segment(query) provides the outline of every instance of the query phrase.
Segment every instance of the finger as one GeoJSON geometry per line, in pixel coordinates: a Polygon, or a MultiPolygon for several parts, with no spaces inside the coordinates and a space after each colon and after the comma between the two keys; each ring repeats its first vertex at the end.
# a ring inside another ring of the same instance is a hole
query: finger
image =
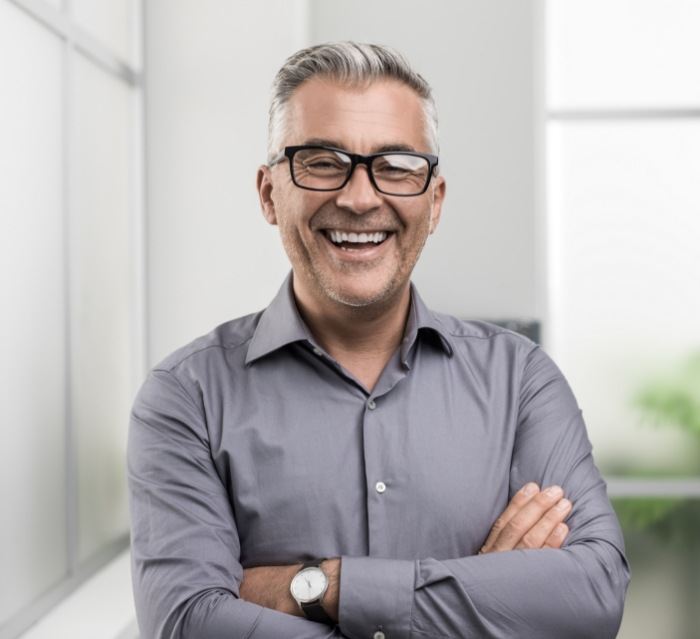
{"type": "Polygon", "coordinates": [[[535,496],[539,491],[538,484],[531,482],[522,487],[513,497],[506,508],[493,525],[485,543],[480,550],[480,554],[485,553],[490,551],[493,544],[503,529],[517,512],[535,496]]]}
{"type": "Polygon", "coordinates": [[[572,505],[570,501],[566,499],[561,499],[540,518],[520,540],[515,547],[517,549],[538,549],[542,548],[545,542],[556,528],[558,524],[562,523],[571,511],[572,505]]]}
{"type": "Polygon", "coordinates": [[[557,549],[561,547],[569,531],[568,527],[565,523],[561,523],[556,526],[554,530],[544,543],[543,547],[557,548],[557,549]]]}
{"type": "Polygon", "coordinates": [[[549,509],[563,496],[563,490],[558,486],[552,486],[536,495],[515,514],[505,526],[494,542],[492,550],[499,551],[512,550],[549,509]]]}

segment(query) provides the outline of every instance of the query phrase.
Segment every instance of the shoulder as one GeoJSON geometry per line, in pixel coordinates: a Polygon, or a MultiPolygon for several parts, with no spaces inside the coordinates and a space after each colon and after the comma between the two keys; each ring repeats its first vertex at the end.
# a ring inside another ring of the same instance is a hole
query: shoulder
{"type": "Polygon", "coordinates": [[[196,338],[173,351],[154,366],[152,370],[168,372],[172,374],[176,374],[185,369],[195,369],[206,368],[209,363],[228,359],[238,351],[244,352],[253,336],[263,311],[260,311],[230,320],[217,326],[207,333],[196,338]]]}
{"type": "Polygon", "coordinates": [[[491,379],[508,380],[515,384],[521,380],[531,361],[542,350],[540,346],[527,336],[489,321],[477,319],[461,319],[449,314],[432,311],[433,325],[449,343],[453,351],[452,364],[458,367],[468,369],[473,374],[491,379]]]}
{"type": "Polygon", "coordinates": [[[455,363],[489,378],[508,379],[521,388],[525,395],[537,393],[538,389],[553,384],[558,388],[563,385],[571,392],[563,373],[558,365],[542,346],[523,334],[484,320],[464,320],[442,313],[432,313],[448,335],[457,361],[455,363]]]}
{"type": "Polygon", "coordinates": [[[498,345],[507,348],[529,351],[539,346],[533,340],[522,334],[488,321],[472,319],[467,320],[443,313],[432,311],[431,312],[437,323],[441,328],[452,340],[456,346],[462,344],[466,345],[470,344],[477,345],[481,344],[498,345]]]}

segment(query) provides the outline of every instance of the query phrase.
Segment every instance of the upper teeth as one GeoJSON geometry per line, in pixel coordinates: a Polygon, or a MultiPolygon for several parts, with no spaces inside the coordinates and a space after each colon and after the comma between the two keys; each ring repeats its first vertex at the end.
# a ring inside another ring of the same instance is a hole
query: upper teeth
{"type": "Polygon", "coordinates": [[[347,242],[359,243],[370,242],[378,243],[383,241],[387,236],[387,232],[365,233],[347,233],[335,230],[329,230],[328,233],[331,239],[334,243],[347,242]]]}

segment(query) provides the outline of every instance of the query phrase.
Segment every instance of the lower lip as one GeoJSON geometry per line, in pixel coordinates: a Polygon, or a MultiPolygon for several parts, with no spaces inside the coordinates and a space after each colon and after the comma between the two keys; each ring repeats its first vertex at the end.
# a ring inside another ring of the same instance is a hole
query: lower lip
{"type": "Polygon", "coordinates": [[[339,259],[346,261],[367,261],[379,257],[386,251],[388,246],[394,239],[395,233],[390,233],[386,239],[381,243],[375,246],[367,248],[351,248],[345,249],[336,245],[327,237],[325,233],[321,232],[325,242],[329,245],[333,255],[339,259]]]}

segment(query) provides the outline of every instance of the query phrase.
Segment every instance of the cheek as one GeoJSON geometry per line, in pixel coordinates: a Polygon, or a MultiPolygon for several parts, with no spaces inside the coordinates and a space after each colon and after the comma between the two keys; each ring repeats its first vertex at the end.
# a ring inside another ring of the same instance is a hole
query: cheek
{"type": "Polygon", "coordinates": [[[295,226],[304,228],[304,232],[310,231],[310,221],[317,212],[320,209],[326,204],[328,197],[322,194],[304,190],[297,187],[291,186],[290,188],[280,189],[275,199],[275,206],[278,213],[279,223],[284,225],[288,228],[295,226]]]}
{"type": "Polygon", "coordinates": [[[421,238],[423,238],[429,234],[430,230],[430,211],[423,208],[421,210],[415,211],[413,213],[411,221],[409,225],[410,229],[408,234],[414,242],[421,238]]]}
{"type": "Polygon", "coordinates": [[[424,211],[414,220],[412,225],[405,238],[406,242],[400,249],[403,259],[407,262],[414,262],[424,247],[430,234],[430,218],[428,213],[424,211]]]}
{"type": "Polygon", "coordinates": [[[308,219],[287,207],[284,214],[278,217],[278,225],[282,243],[287,254],[298,259],[311,259],[311,254],[317,251],[314,244],[313,232],[308,227],[308,219]]]}

